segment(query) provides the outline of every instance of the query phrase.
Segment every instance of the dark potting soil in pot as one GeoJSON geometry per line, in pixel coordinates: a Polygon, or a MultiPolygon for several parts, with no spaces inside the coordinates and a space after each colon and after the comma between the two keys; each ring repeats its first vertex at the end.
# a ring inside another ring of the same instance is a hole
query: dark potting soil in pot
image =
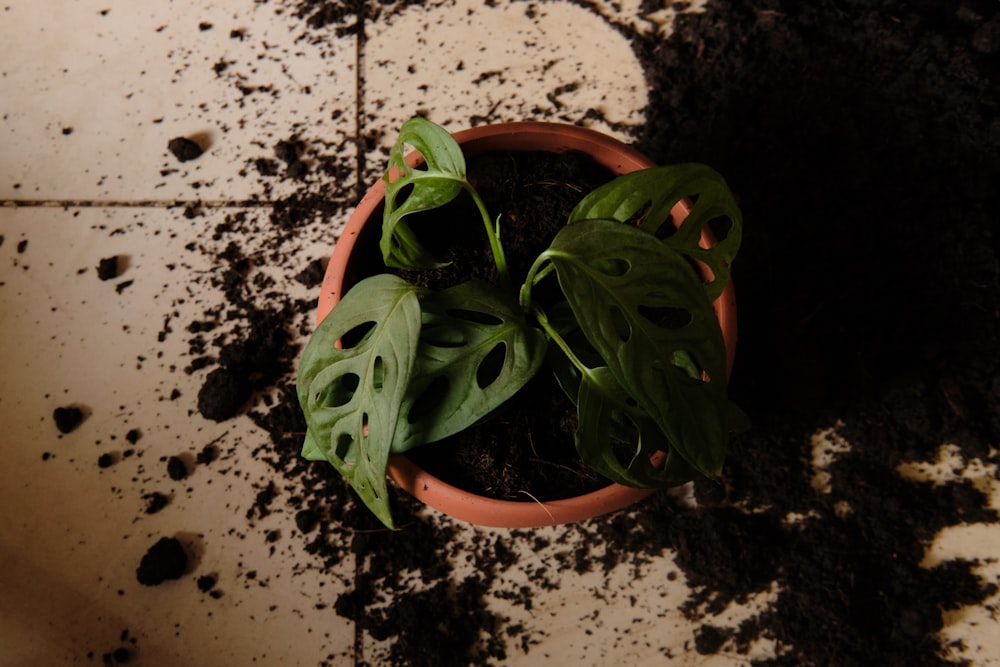
{"type": "MultiPolygon", "coordinates": [[[[577,420],[575,407],[562,391],[545,365],[528,385],[490,418],[455,436],[411,450],[406,455],[433,475],[463,489],[490,497],[528,502],[569,497],[601,488],[609,483],[580,461],[572,442],[577,420]]],[[[547,247],[582,196],[613,178],[613,174],[584,154],[572,152],[561,154],[528,151],[477,155],[467,160],[468,178],[483,199],[492,217],[500,216],[500,236],[513,282],[520,286],[535,258],[547,247]]],[[[433,271],[397,272],[411,282],[438,290],[475,278],[497,284],[496,268],[480,215],[470,198],[464,194],[442,209],[410,217],[410,225],[436,258],[451,264],[433,271]]],[[[354,264],[384,268],[374,247],[354,264]]],[[[373,237],[364,240],[374,245],[373,237]]]]}

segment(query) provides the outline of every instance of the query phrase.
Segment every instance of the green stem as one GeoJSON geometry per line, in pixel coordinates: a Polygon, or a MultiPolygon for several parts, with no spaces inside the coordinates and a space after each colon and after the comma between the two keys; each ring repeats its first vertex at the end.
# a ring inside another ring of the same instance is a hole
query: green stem
{"type": "Polygon", "coordinates": [[[533,286],[549,275],[555,270],[555,266],[547,260],[554,251],[550,249],[545,251],[537,257],[530,269],[521,288],[519,296],[519,301],[522,308],[526,313],[532,312],[531,290],[533,286]]]}
{"type": "Polygon", "coordinates": [[[549,322],[543,310],[539,307],[533,307],[533,313],[536,320],[549,337],[553,340],[560,349],[583,376],[591,376],[591,369],[580,361],[568,344],[561,336],[558,332],[549,322]]]}
{"type": "Polygon", "coordinates": [[[504,251],[499,237],[498,226],[491,221],[490,216],[485,204],[470,183],[463,181],[463,186],[473,199],[482,218],[502,288],[509,290],[512,289],[512,282],[504,251]]]}
{"type": "Polygon", "coordinates": [[[611,391],[607,385],[596,378],[593,370],[579,359],[568,344],[548,321],[544,311],[539,307],[533,307],[533,313],[536,320],[549,337],[560,349],[581,375],[581,382],[589,381],[591,386],[620,410],[637,418],[646,415],[641,410],[623,400],[617,392],[611,391]]]}
{"type": "Polygon", "coordinates": [[[555,271],[555,265],[550,262],[549,257],[556,252],[550,249],[540,254],[531,267],[521,288],[519,298],[520,305],[525,312],[531,314],[545,332],[557,345],[582,375],[589,375],[591,371],[586,365],[582,363],[556,329],[550,324],[544,311],[541,307],[532,303],[531,294],[532,287],[555,271]]]}

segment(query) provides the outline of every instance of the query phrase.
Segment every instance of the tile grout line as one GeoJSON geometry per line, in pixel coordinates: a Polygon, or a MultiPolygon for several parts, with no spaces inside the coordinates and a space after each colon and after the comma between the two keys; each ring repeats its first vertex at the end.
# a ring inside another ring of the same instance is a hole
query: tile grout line
{"type": "Polygon", "coordinates": [[[364,104],[365,100],[364,93],[364,68],[365,64],[364,51],[366,44],[366,28],[367,0],[357,0],[357,12],[355,58],[355,144],[356,151],[355,198],[358,202],[365,193],[364,179],[366,160],[366,143],[364,137],[365,131],[364,104]]]}

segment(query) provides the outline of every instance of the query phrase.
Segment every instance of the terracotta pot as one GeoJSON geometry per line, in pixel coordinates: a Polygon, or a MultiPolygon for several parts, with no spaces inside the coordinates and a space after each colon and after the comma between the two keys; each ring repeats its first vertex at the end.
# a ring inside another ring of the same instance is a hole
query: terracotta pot
{"type": "MultiPolygon", "coordinates": [[[[422,502],[454,518],[483,526],[514,528],[537,527],[575,522],[627,507],[652,493],[650,489],[637,489],[614,483],[594,492],[571,498],[541,502],[499,500],[476,495],[453,486],[426,472],[403,454],[390,457],[388,474],[396,484],[422,502]]],[[[653,166],[653,162],[635,150],[614,139],[591,130],[571,125],[537,122],[520,122],[482,126],[453,134],[467,157],[494,151],[543,151],[559,153],[572,150],[584,152],[617,175],[653,166]]],[[[370,228],[365,227],[384,199],[385,185],[381,178],[365,195],[353,213],[337,243],[325,276],[317,310],[318,322],[324,318],[355,280],[349,261],[364,231],[370,239],[377,241],[382,219],[374,219],[370,228]]],[[[736,344],[736,309],[734,292],[731,283],[714,305],[727,348],[727,372],[731,371],[736,344]]],[[[676,219],[683,219],[689,210],[682,202],[672,212],[676,219]]],[[[414,152],[406,157],[411,166],[420,162],[420,155],[414,152]]],[[[710,244],[712,239],[707,233],[702,242],[710,244]]]]}

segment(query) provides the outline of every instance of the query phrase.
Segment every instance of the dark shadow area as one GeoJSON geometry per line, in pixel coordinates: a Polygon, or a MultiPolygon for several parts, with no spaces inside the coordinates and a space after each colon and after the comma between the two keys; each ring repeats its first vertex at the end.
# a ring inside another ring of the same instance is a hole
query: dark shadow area
{"type": "Polygon", "coordinates": [[[705,161],[724,173],[741,202],[746,218],[745,242],[733,271],[740,311],[740,341],[732,389],[734,398],[759,420],[831,419],[850,406],[879,401],[886,391],[919,378],[934,384],[963,364],[979,364],[984,374],[996,369],[998,284],[997,242],[1000,123],[997,119],[997,84],[986,73],[1000,71],[996,3],[864,2],[860,1],[716,3],[706,14],[683,16],[669,42],[651,45],[644,59],[653,88],[647,129],[640,146],[658,162],[705,161]]]}
{"type": "Polygon", "coordinates": [[[754,665],[951,665],[935,635],[942,627],[942,610],[981,603],[997,589],[977,578],[969,561],[954,560],[930,569],[923,566],[926,547],[945,526],[998,520],[985,495],[967,478],[937,485],[908,480],[897,472],[901,460],[934,460],[943,443],[954,443],[962,458],[995,462],[1000,430],[1000,272],[997,242],[1000,129],[997,82],[988,73],[1000,71],[1000,25],[996,3],[827,0],[809,3],[766,1],[712,3],[705,14],[683,16],[669,41],[649,45],[642,57],[653,92],[641,148],[659,162],[702,160],[726,175],[746,215],[744,245],[733,269],[741,331],[730,396],[750,414],[752,428],[734,439],[721,479],[696,484],[697,509],[661,508],[649,520],[660,525],[671,510],[669,542],[689,583],[702,587],[684,607],[706,623],[695,639],[699,652],[746,652],[751,637],[774,638],[779,654],[754,665]],[[713,614],[774,584],[780,592],[767,611],[735,628],[714,628],[713,614]],[[830,441],[812,440],[818,429],[834,427],[848,445],[825,470],[830,484],[817,486],[813,459],[830,441]]]}

